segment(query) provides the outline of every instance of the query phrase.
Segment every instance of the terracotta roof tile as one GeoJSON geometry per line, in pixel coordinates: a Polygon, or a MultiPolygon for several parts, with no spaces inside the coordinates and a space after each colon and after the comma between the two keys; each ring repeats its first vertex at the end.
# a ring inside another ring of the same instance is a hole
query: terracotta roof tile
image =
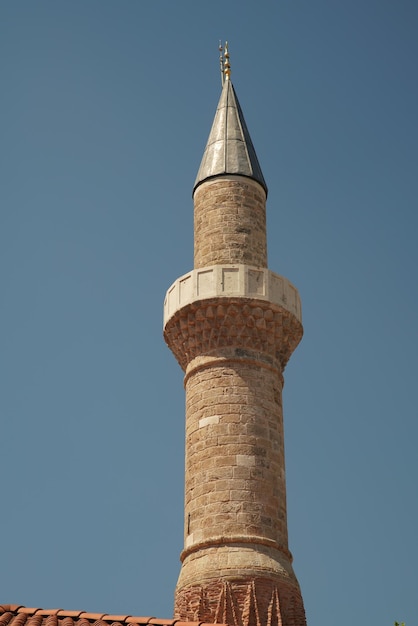
{"type": "Polygon", "coordinates": [[[7,626],[8,623],[10,618],[11,614],[10,612],[5,612],[4,614],[0,615],[0,626],[7,626]]]}
{"type": "Polygon", "coordinates": [[[73,620],[72,622],[73,626],[77,625],[78,626],[91,626],[91,624],[88,620],[83,617],[77,620],[73,620]]]}
{"type": "Polygon", "coordinates": [[[25,623],[27,618],[26,617],[23,613],[16,615],[15,619],[13,613],[11,613],[11,619],[8,623],[10,624],[13,623],[13,626],[23,626],[25,623]]]}
{"type": "Polygon", "coordinates": [[[61,626],[74,626],[73,618],[68,616],[64,616],[60,621],[61,626]]]}
{"type": "Polygon", "coordinates": [[[27,614],[32,614],[37,613],[35,612],[39,610],[39,608],[33,608],[21,606],[18,606],[15,612],[27,614]]]}
{"type": "Polygon", "coordinates": [[[103,613],[90,613],[82,611],[66,611],[62,609],[53,609],[31,608],[16,604],[5,604],[0,606],[0,626],[130,626],[134,625],[143,626],[228,626],[225,624],[205,624],[201,622],[185,622],[174,619],[160,619],[153,617],[148,617],[125,615],[114,615],[103,613]]]}

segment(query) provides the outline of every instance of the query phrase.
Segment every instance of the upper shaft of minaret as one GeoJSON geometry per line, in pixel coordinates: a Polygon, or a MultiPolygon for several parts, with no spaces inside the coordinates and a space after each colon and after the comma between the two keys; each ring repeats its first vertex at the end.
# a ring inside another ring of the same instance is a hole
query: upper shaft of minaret
{"type": "Polygon", "coordinates": [[[231,81],[227,79],[224,83],[213,123],[194,186],[195,221],[194,264],[195,268],[226,263],[232,264],[237,263],[260,267],[267,267],[267,257],[265,207],[267,187],[239,102],[231,81]]]}

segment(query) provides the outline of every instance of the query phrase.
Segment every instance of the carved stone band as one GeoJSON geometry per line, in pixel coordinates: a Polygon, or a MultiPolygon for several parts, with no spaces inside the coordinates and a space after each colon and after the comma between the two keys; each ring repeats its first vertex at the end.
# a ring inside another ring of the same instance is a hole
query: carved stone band
{"type": "Polygon", "coordinates": [[[178,310],[191,303],[200,300],[214,298],[237,298],[241,297],[267,301],[278,305],[293,314],[300,323],[302,319],[301,303],[298,291],[287,279],[264,268],[258,268],[245,265],[229,265],[223,264],[193,270],[177,279],[168,290],[166,296],[164,304],[164,327],[167,322],[178,310]]]}

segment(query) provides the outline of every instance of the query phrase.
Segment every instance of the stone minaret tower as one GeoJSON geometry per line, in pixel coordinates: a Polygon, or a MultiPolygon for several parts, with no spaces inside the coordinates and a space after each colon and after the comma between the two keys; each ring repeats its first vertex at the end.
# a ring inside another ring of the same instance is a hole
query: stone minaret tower
{"type": "Polygon", "coordinates": [[[164,316],[164,336],[185,374],[186,410],[185,528],[181,570],[175,594],[175,616],[181,620],[228,623],[232,626],[304,626],[306,622],[300,589],[291,565],[292,559],[288,546],[282,404],[283,372],[287,362],[302,337],[301,306],[298,292],[288,280],[267,269],[265,210],[267,187],[230,78],[228,50],[221,66],[224,74],[223,87],[216,114],[194,187],[194,269],[175,281],[166,294],[164,316]]]}

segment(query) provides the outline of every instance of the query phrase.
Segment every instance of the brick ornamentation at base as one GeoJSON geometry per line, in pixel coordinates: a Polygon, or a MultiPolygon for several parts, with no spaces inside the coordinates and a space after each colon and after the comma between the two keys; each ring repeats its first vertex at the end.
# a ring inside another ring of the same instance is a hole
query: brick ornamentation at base
{"type": "Polygon", "coordinates": [[[297,584],[292,585],[281,582],[277,584],[270,579],[258,578],[253,578],[247,581],[241,580],[215,580],[203,586],[195,585],[184,589],[176,596],[175,617],[183,620],[211,622],[216,623],[226,623],[232,626],[305,626],[306,620],[300,590],[297,584]]]}

